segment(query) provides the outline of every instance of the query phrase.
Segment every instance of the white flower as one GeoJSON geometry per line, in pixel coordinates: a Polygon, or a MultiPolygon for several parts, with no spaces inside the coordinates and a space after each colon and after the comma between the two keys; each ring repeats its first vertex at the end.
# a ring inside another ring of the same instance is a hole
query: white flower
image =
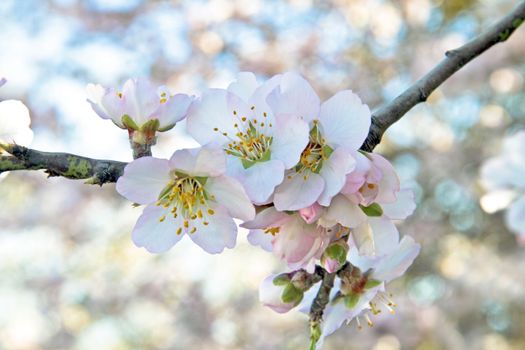
{"type": "Polygon", "coordinates": [[[226,248],[233,248],[236,241],[237,227],[232,217],[250,221],[255,215],[255,210],[240,183],[236,180],[225,175],[225,160],[222,150],[207,148],[178,150],[169,160],[146,157],[140,158],[128,164],[117,183],[117,192],[135,203],[147,205],[133,230],[132,237],[136,245],[154,253],[166,252],[186,234],[198,245],[209,253],[220,253],[226,248]]]}

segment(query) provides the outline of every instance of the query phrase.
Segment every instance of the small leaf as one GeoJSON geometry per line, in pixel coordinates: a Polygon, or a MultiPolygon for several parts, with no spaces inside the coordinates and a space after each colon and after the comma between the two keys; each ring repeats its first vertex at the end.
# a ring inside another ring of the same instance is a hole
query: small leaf
{"type": "Polygon", "coordinates": [[[344,298],[345,306],[350,309],[354,308],[358,302],[360,297],[358,294],[357,294],[351,293],[353,294],[346,295],[344,298]]]}
{"type": "Polygon", "coordinates": [[[367,206],[359,205],[363,212],[368,216],[373,217],[377,217],[382,215],[383,213],[383,211],[381,207],[378,203],[372,203],[371,205],[367,206]]]}

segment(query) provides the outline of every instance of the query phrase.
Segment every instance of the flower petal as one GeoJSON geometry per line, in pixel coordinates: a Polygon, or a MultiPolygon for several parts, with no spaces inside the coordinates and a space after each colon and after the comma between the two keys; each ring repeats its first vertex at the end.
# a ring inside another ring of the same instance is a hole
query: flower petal
{"type": "Polygon", "coordinates": [[[225,156],[223,150],[219,148],[205,147],[198,147],[200,148],[184,149],[175,151],[169,161],[169,165],[171,169],[176,169],[193,176],[201,176],[205,177],[212,176],[221,176],[226,170],[226,165],[225,156]]]}
{"type": "Polygon", "coordinates": [[[213,195],[218,203],[226,208],[231,216],[238,218],[244,221],[251,220],[255,217],[255,209],[247,195],[242,185],[236,180],[230,177],[222,175],[223,176],[213,177],[209,178],[205,186],[206,191],[211,195],[213,195]]]}
{"type": "Polygon", "coordinates": [[[148,80],[140,78],[136,78],[134,79],[128,79],[124,84],[122,93],[125,107],[125,113],[127,114],[140,126],[150,120],[152,115],[159,107],[160,103],[160,99],[157,94],[157,90],[148,80]]]}
{"type": "Polygon", "coordinates": [[[380,203],[393,203],[396,199],[396,194],[400,189],[400,182],[395,169],[389,161],[380,155],[375,153],[369,153],[368,155],[372,161],[375,166],[380,169],[383,175],[378,185],[378,192],[375,200],[380,203]]]}
{"type": "Polygon", "coordinates": [[[403,189],[397,192],[396,201],[393,203],[380,204],[383,210],[384,215],[391,219],[396,220],[401,220],[406,218],[411,215],[414,211],[416,207],[414,196],[414,192],[410,189],[403,189]]]}
{"type": "Polygon", "coordinates": [[[176,234],[179,227],[182,227],[181,217],[175,218],[171,215],[169,210],[161,206],[149,205],[144,210],[142,214],[139,218],[133,230],[132,235],[133,242],[139,247],[143,247],[152,253],[161,253],[168,250],[182,238],[183,234],[176,234]],[[160,219],[163,217],[165,218],[161,223],[160,219]]]}
{"type": "Polygon", "coordinates": [[[250,230],[248,235],[247,238],[250,244],[251,244],[255,246],[259,246],[263,249],[269,252],[272,252],[273,246],[272,247],[272,242],[274,238],[274,236],[268,233],[266,233],[262,230],[256,229],[258,230],[250,230]]]}
{"type": "Polygon", "coordinates": [[[279,160],[271,160],[263,162],[258,162],[246,169],[242,165],[241,161],[237,158],[233,157],[227,157],[227,174],[239,180],[245,189],[248,196],[255,204],[265,204],[274,191],[275,187],[280,184],[283,180],[285,170],[283,162],[279,160]]]}
{"type": "Polygon", "coordinates": [[[273,139],[271,147],[271,158],[283,161],[286,169],[290,169],[298,163],[302,152],[308,143],[309,139],[309,128],[306,122],[298,117],[291,115],[285,115],[281,114],[276,116],[275,127],[273,135],[273,139]]]}
{"type": "Polygon", "coordinates": [[[250,72],[241,72],[237,75],[237,79],[228,86],[228,91],[238,96],[244,101],[248,103],[250,98],[258,86],[257,80],[254,74],[250,72]]]}
{"type": "Polygon", "coordinates": [[[148,204],[156,201],[160,193],[167,185],[170,180],[170,169],[167,160],[150,157],[143,157],[135,160],[130,163],[125,167],[123,175],[118,179],[116,188],[119,193],[130,201],[141,204],[148,204]]]}
{"type": "Polygon", "coordinates": [[[420,245],[416,243],[412,237],[405,235],[394,251],[385,258],[380,261],[374,269],[372,276],[375,279],[388,282],[399,277],[405,273],[405,272],[412,263],[419,253],[420,249],[420,245]]]}
{"type": "Polygon", "coordinates": [[[21,102],[16,100],[7,100],[0,102],[0,142],[16,143],[22,145],[28,146],[31,142],[33,138],[33,132],[29,127],[31,121],[28,108],[21,102]]]}
{"type": "Polygon", "coordinates": [[[288,72],[281,76],[279,86],[268,96],[267,101],[272,108],[275,115],[282,114],[295,115],[303,118],[308,123],[312,121],[318,117],[320,105],[320,99],[311,86],[305,79],[298,74],[293,72],[288,72]]]}
{"type": "Polygon", "coordinates": [[[349,90],[345,90],[339,92],[322,104],[320,110],[320,122],[323,130],[323,134],[330,146],[342,146],[352,150],[358,150],[366,138],[368,134],[371,122],[371,114],[368,106],[363,104],[358,96],[349,90]]]}
{"type": "Polygon", "coordinates": [[[325,185],[324,179],[320,175],[313,173],[308,173],[305,180],[302,174],[299,174],[294,171],[290,172],[291,178],[286,177],[283,183],[275,189],[274,198],[274,204],[277,210],[281,211],[290,210],[298,210],[309,206],[316,202],[323,190],[325,185]]]}
{"type": "Polygon", "coordinates": [[[257,214],[254,220],[249,221],[239,225],[244,228],[251,229],[265,229],[271,227],[277,227],[283,225],[287,221],[291,220],[293,218],[284,212],[280,212],[275,209],[275,207],[269,207],[257,213],[257,214]]]}
{"type": "Polygon", "coordinates": [[[204,225],[202,220],[198,220],[192,221],[188,232],[191,239],[204,250],[209,253],[214,254],[221,253],[226,248],[232,248],[235,246],[237,233],[237,226],[225,208],[221,206],[217,206],[213,208],[215,214],[207,216],[206,221],[210,223],[208,225],[204,225]],[[191,233],[192,228],[196,228],[195,232],[191,233]]]}
{"type": "Polygon", "coordinates": [[[366,221],[367,217],[358,205],[354,203],[347,198],[343,195],[338,195],[334,197],[323,218],[333,223],[334,222],[338,223],[346,227],[353,228],[357,227],[366,221]]]}
{"type": "Polygon", "coordinates": [[[185,117],[193,99],[189,96],[185,94],[176,94],[168,99],[165,103],[161,103],[158,109],[151,118],[158,118],[161,128],[173,125],[181,120],[185,117]]]}
{"type": "Polygon", "coordinates": [[[325,182],[325,187],[318,200],[319,204],[324,206],[328,206],[333,196],[340,192],[345,184],[346,180],[346,175],[354,169],[356,165],[356,161],[347,150],[341,147],[338,147],[323,164],[319,174],[322,176],[325,182]]]}
{"type": "Polygon", "coordinates": [[[399,233],[396,227],[388,218],[384,217],[374,218],[369,216],[368,221],[359,226],[352,231],[352,235],[357,246],[358,246],[360,254],[371,256],[382,256],[387,254],[397,247],[399,239],[399,233]]]}

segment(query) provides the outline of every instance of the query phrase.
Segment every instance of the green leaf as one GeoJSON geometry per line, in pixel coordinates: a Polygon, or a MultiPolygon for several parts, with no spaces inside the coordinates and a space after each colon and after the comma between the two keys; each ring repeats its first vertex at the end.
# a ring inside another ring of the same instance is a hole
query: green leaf
{"type": "Polygon", "coordinates": [[[363,212],[368,216],[373,217],[377,217],[382,215],[383,213],[383,211],[381,207],[378,203],[372,203],[371,205],[367,206],[365,206],[359,205],[363,212]]]}
{"type": "Polygon", "coordinates": [[[370,289],[375,287],[381,284],[382,282],[382,281],[371,279],[369,279],[366,283],[364,288],[366,289],[370,289]]]}
{"type": "Polygon", "coordinates": [[[126,115],[123,115],[121,119],[122,123],[127,129],[138,130],[139,130],[139,128],[137,124],[135,122],[129,115],[125,114],[126,115]]]}
{"type": "Polygon", "coordinates": [[[354,308],[358,302],[360,297],[358,294],[352,293],[353,294],[346,295],[344,298],[345,306],[350,309],[354,308]]]}

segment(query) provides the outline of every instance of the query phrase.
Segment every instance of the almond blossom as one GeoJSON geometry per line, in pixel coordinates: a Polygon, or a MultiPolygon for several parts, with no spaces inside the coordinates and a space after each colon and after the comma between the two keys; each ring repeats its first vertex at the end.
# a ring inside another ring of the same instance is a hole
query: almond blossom
{"type": "Polygon", "coordinates": [[[140,158],[128,164],[117,183],[117,191],[126,198],[138,204],[146,205],[133,230],[132,237],[135,244],[140,247],[145,247],[149,252],[158,253],[167,251],[186,234],[198,245],[209,253],[220,253],[226,248],[233,248],[236,241],[237,227],[232,217],[250,221],[255,215],[255,210],[240,183],[236,180],[225,175],[226,163],[222,150],[209,148],[197,148],[176,151],[169,160],[146,157],[140,158]]]}
{"type": "Polygon", "coordinates": [[[266,99],[276,115],[285,114],[298,115],[310,124],[309,142],[301,153],[299,162],[291,169],[287,173],[283,183],[276,188],[273,199],[275,207],[280,211],[289,210],[297,210],[308,207],[317,202],[324,206],[328,206],[332,198],[344,187],[346,175],[356,167],[356,161],[351,154],[357,151],[364,141],[368,133],[371,121],[371,114],[369,108],[361,102],[358,96],[349,90],[340,91],[322,104],[319,98],[308,82],[298,75],[293,73],[286,73],[281,78],[279,84],[266,99]]]}
{"type": "Polygon", "coordinates": [[[268,95],[283,78],[279,75],[261,84],[257,83],[255,76],[251,73],[240,73],[237,80],[226,89],[210,89],[204,92],[201,98],[193,103],[188,113],[187,126],[189,134],[202,145],[212,145],[223,148],[227,156],[228,174],[238,179],[244,186],[251,200],[256,204],[268,203],[275,187],[283,181],[285,170],[293,167],[298,163],[301,153],[308,143],[308,126],[296,113],[275,113],[266,101],[268,95]]]}
{"type": "Polygon", "coordinates": [[[287,213],[278,211],[273,207],[265,209],[258,213],[254,220],[244,223],[241,226],[250,230],[248,237],[249,242],[254,245],[259,246],[267,251],[272,252],[280,259],[286,262],[291,269],[298,269],[303,268],[310,272],[314,269],[316,261],[319,259],[334,235],[337,234],[337,228],[326,228],[313,224],[309,224],[297,213],[287,213]]]}
{"type": "MultiPolygon", "coordinates": [[[[183,94],[171,95],[167,87],[162,86],[157,89],[146,79],[128,79],[124,84],[122,90],[117,90],[113,88],[106,88],[100,85],[87,84],[88,101],[93,109],[101,118],[112,120],[114,124],[123,129],[127,129],[131,132],[136,131],[153,134],[157,131],[166,131],[174,127],[176,123],[184,118],[192,100],[190,96],[183,94]]],[[[137,133],[135,142],[142,143],[140,138],[153,136],[137,133]]]]}
{"type": "Polygon", "coordinates": [[[481,198],[481,207],[487,212],[492,213],[502,209],[508,208],[505,214],[505,222],[508,228],[518,236],[519,241],[525,243],[525,178],[523,175],[525,171],[525,130],[522,130],[504,140],[501,154],[486,161],[481,168],[481,174],[482,184],[490,192],[481,198]]]}

